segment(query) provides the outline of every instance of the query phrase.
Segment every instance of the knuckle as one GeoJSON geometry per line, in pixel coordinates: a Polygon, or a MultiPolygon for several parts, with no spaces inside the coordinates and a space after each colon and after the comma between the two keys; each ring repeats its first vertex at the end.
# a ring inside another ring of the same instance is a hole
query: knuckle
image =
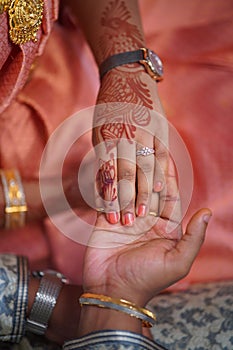
{"type": "Polygon", "coordinates": [[[145,174],[151,173],[154,169],[152,162],[141,162],[139,166],[140,170],[145,174]]]}
{"type": "Polygon", "coordinates": [[[106,213],[113,212],[113,211],[118,212],[119,210],[119,205],[118,207],[117,203],[114,203],[110,201],[109,202],[105,202],[104,205],[104,209],[106,213]]]}
{"type": "Polygon", "coordinates": [[[134,169],[126,168],[128,169],[124,169],[119,172],[119,178],[120,180],[124,179],[133,182],[131,181],[135,181],[135,173],[134,169]]]}
{"type": "Polygon", "coordinates": [[[156,158],[159,159],[167,159],[168,157],[168,152],[166,150],[162,149],[158,149],[156,152],[156,158]]]}
{"type": "Polygon", "coordinates": [[[121,210],[124,210],[125,211],[130,209],[133,208],[133,201],[131,200],[123,199],[125,200],[121,200],[120,203],[121,210]]]}
{"type": "Polygon", "coordinates": [[[145,190],[141,191],[138,192],[138,197],[140,197],[140,201],[147,202],[149,199],[149,193],[147,189],[147,191],[145,190]]]}

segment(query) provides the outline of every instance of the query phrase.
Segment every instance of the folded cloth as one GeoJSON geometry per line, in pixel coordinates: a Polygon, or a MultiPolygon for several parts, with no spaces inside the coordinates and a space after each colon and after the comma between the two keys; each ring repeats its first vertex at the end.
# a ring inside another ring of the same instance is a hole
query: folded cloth
{"type": "Polygon", "coordinates": [[[51,31],[52,24],[57,18],[59,5],[58,0],[49,0],[44,2],[43,19],[41,27],[37,33],[37,42],[30,41],[20,45],[16,45],[11,42],[9,36],[9,29],[8,16],[7,12],[3,12],[0,16],[0,90],[0,113],[7,107],[19,91],[24,85],[28,78],[32,64],[37,56],[41,55],[51,31]]]}
{"type": "MultiPolygon", "coordinates": [[[[18,168],[23,181],[39,181],[39,172],[41,157],[45,146],[53,131],[65,120],[75,112],[89,106],[94,105],[98,87],[98,72],[91,52],[79,28],[70,26],[65,21],[61,21],[59,16],[59,21],[55,22],[45,46],[42,55],[38,57],[36,66],[26,84],[11,101],[10,105],[0,114],[0,169],[18,168]]],[[[10,239],[5,239],[6,233],[0,230],[2,242],[0,247],[0,251],[8,251],[26,255],[34,269],[49,268],[60,270],[74,283],[81,283],[81,273],[83,253],[85,247],[81,246],[65,237],[52,223],[48,218],[41,222],[37,222],[10,233],[10,239]],[[74,261],[72,265],[69,260],[72,255],[74,261]],[[39,239],[40,244],[33,244],[39,239]]],[[[91,128],[87,134],[81,136],[77,146],[73,147],[64,164],[63,175],[65,179],[77,179],[77,172],[83,158],[91,147],[91,128]]],[[[82,198],[75,184],[74,194],[85,221],[95,219],[95,212],[82,208],[82,198]]],[[[79,233],[79,227],[76,228],[79,233]]]]}

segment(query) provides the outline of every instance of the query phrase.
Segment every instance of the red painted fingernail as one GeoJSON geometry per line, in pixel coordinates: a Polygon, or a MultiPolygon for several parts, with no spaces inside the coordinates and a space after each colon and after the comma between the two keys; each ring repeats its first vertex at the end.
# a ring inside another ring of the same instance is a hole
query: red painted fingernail
{"type": "Polygon", "coordinates": [[[142,204],[140,204],[138,210],[138,216],[140,217],[144,217],[146,214],[146,209],[147,209],[146,205],[142,204]]]}
{"type": "Polygon", "coordinates": [[[128,226],[132,226],[134,221],[134,215],[131,213],[126,213],[124,216],[124,224],[128,226]]]}
{"type": "Polygon", "coordinates": [[[108,221],[112,224],[116,224],[119,220],[119,213],[117,212],[109,212],[111,213],[107,213],[106,216],[108,221]]]}

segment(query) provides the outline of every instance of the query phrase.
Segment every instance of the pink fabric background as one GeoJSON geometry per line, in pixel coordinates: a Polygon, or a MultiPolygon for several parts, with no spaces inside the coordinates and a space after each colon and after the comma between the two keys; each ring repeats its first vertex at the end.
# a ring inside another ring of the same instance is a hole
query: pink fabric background
{"type": "Polygon", "coordinates": [[[232,20],[233,12],[233,0],[224,1],[212,0],[203,1],[199,0],[186,1],[182,0],[150,0],[144,1],[140,1],[148,47],[152,48],[163,58],[165,69],[165,79],[159,86],[159,92],[168,118],[179,131],[187,146],[193,163],[194,177],[194,188],[193,195],[187,217],[191,215],[195,210],[201,207],[210,207],[214,213],[209,226],[206,241],[189,275],[183,282],[184,287],[186,283],[233,278],[233,174],[233,141],[232,137],[233,127],[233,100],[232,96],[233,86],[233,24],[232,20]]]}
{"type": "MultiPolygon", "coordinates": [[[[190,1],[180,0],[140,0],[142,15],[148,47],[152,48],[163,58],[165,69],[165,79],[159,86],[160,95],[169,120],[174,124],[187,144],[193,163],[195,179],[194,191],[187,218],[197,209],[204,206],[211,207],[213,214],[204,246],[188,277],[173,288],[183,288],[189,283],[233,278],[233,235],[232,204],[233,190],[232,163],[233,149],[232,145],[233,77],[233,46],[232,42],[233,28],[232,20],[233,0],[194,0],[190,1]]],[[[48,138],[58,125],[75,111],[94,104],[98,86],[98,75],[92,56],[80,33],[63,26],[56,24],[47,44],[43,55],[40,59],[31,79],[17,97],[0,117],[0,168],[17,167],[25,179],[38,178],[38,171],[41,154],[48,138]]],[[[62,271],[76,283],[80,283],[81,265],[84,248],[64,237],[47,219],[43,224],[37,225],[33,232],[25,227],[23,236],[25,242],[21,250],[29,256],[31,261],[36,261],[35,253],[27,249],[27,237],[41,233],[45,238],[44,253],[49,252],[51,266],[62,271]]],[[[82,211],[87,221],[94,222],[94,212],[87,210],[84,205],[82,211]]],[[[91,146],[90,134],[85,137],[82,153],[91,146]]],[[[5,246],[5,251],[13,248],[5,246]]]]}

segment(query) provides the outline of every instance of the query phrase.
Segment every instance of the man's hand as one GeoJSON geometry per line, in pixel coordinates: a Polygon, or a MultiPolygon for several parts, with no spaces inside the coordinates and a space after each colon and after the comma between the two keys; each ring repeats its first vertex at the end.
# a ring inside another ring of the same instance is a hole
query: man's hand
{"type": "MultiPolygon", "coordinates": [[[[147,233],[138,235],[133,233],[132,228],[120,225],[110,225],[102,214],[97,218],[97,225],[90,242],[90,246],[87,250],[84,267],[84,291],[103,294],[113,297],[126,299],[136,303],[137,305],[144,306],[153,296],[177,281],[187,275],[199,251],[204,240],[207,223],[211,214],[208,209],[202,209],[194,215],[187,226],[186,231],[180,240],[169,239],[164,237],[167,224],[164,219],[158,218],[156,224],[147,233]]],[[[145,219],[137,218],[138,224],[145,223],[145,219]]],[[[149,215],[148,219],[152,219],[149,215]]]]}

